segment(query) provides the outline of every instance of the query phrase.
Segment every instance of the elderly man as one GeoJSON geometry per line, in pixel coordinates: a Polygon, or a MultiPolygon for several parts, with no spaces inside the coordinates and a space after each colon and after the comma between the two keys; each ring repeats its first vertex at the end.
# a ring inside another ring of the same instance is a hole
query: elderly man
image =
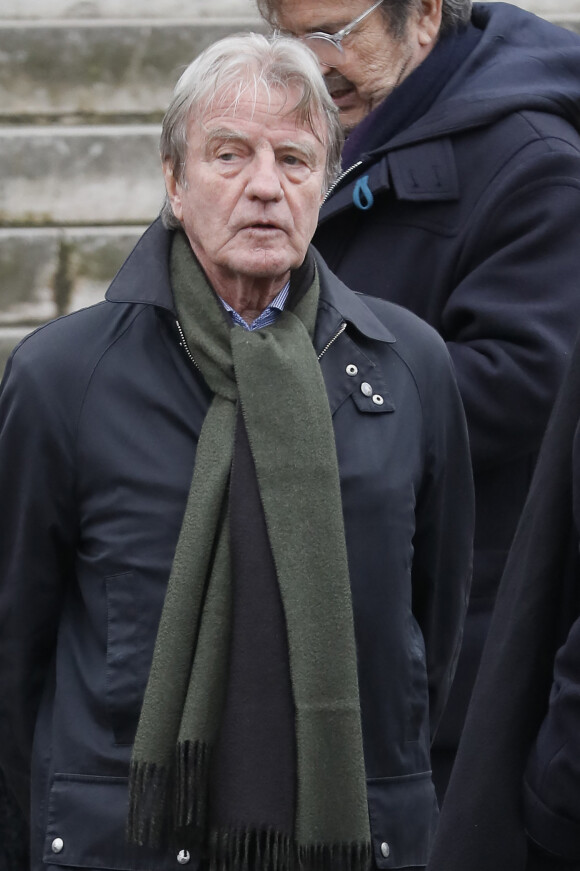
{"type": "Polygon", "coordinates": [[[333,276],[309,246],[321,200],[340,153],[340,127],[314,57],[296,41],[248,35],[227,39],[206,50],[183,74],[164,122],[161,148],[168,197],[162,217],[146,232],[114,281],[103,303],[50,324],[23,342],[8,365],[0,401],[0,486],[5,517],[0,557],[0,760],[24,803],[31,769],[32,870],[78,868],[168,871],[181,865],[204,869],[275,871],[417,867],[425,864],[438,810],[430,777],[429,744],[448,692],[459,644],[470,576],[472,498],[466,425],[449,358],[441,338],[415,316],[393,305],[355,295],[333,276]]]}
{"type": "Polygon", "coordinates": [[[477,508],[473,586],[462,651],[449,704],[436,737],[433,758],[435,780],[440,796],[444,793],[506,555],[519,517],[547,419],[580,319],[578,283],[578,229],[580,225],[580,37],[506,4],[472,5],[468,0],[399,0],[371,3],[367,0],[257,0],[264,15],[284,32],[300,37],[316,54],[348,135],[343,155],[344,171],[324,203],[314,243],[333,271],[351,287],[405,306],[434,326],[449,346],[466,412],[472,453],[477,508]]]}

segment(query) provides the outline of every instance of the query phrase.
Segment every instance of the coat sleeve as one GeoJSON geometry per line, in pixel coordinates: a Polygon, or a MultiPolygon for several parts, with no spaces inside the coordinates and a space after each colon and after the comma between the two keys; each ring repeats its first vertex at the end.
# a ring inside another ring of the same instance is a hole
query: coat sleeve
{"type": "MultiPolygon", "coordinates": [[[[580,573],[578,563],[575,567],[574,601],[565,603],[567,609],[573,608],[572,625],[554,660],[553,678],[548,709],[529,757],[524,780],[524,814],[527,833],[533,842],[549,853],[569,862],[580,862],[580,573]]],[[[573,492],[575,529],[580,530],[580,432],[576,430],[573,459],[573,492]]]]}
{"type": "Polygon", "coordinates": [[[41,695],[51,669],[64,589],[72,572],[72,553],[76,534],[72,501],[73,483],[73,461],[69,428],[63,426],[61,396],[67,393],[63,380],[52,394],[47,387],[46,366],[28,350],[35,342],[28,339],[8,362],[0,391],[0,498],[2,506],[2,535],[0,539],[0,766],[24,811],[28,814],[29,773],[33,733],[41,695]]]}
{"type": "Polygon", "coordinates": [[[422,632],[425,644],[430,706],[430,730],[433,738],[447,699],[458,658],[472,575],[474,505],[471,463],[465,415],[449,357],[437,336],[441,347],[438,354],[431,353],[426,363],[427,381],[419,386],[423,408],[425,459],[423,480],[417,499],[412,576],[413,594],[413,612],[422,632]]]}
{"type": "Polygon", "coordinates": [[[580,224],[580,153],[562,141],[550,149],[550,142],[536,142],[512,156],[490,182],[465,230],[464,241],[456,267],[456,283],[443,311],[441,328],[453,360],[468,422],[475,473],[537,451],[580,321],[580,298],[578,279],[578,228],[580,224]]]}

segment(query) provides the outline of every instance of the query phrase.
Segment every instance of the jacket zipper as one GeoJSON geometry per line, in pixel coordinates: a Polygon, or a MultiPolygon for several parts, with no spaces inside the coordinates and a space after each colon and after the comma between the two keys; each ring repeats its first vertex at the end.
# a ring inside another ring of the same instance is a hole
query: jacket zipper
{"type": "Polygon", "coordinates": [[[197,368],[199,371],[199,367],[192,355],[186,341],[184,333],[179,321],[177,319],[175,322],[180,336],[181,338],[180,345],[185,351],[189,359],[196,369],[197,368]]]}
{"type": "Polygon", "coordinates": [[[320,361],[322,357],[328,350],[340,335],[343,333],[347,326],[347,322],[342,322],[340,327],[337,333],[333,337],[326,345],[323,349],[318,356],[318,360],[320,361]]]}
{"type": "MultiPolygon", "coordinates": [[[[176,325],[181,338],[180,346],[183,347],[191,363],[199,370],[199,367],[192,355],[188,346],[181,326],[178,320],[176,320],[176,325]]],[[[328,350],[337,338],[343,333],[347,326],[346,322],[342,322],[338,331],[325,346],[318,356],[319,361],[328,350]]]]}
{"type": "Polygon", "coordinates": [[[322,203],[324,205],[340,183],[352,172],[361,166],[363,162],[361,159],[354,164],[343,172],[334,182],[327,191],[322,203]]]}

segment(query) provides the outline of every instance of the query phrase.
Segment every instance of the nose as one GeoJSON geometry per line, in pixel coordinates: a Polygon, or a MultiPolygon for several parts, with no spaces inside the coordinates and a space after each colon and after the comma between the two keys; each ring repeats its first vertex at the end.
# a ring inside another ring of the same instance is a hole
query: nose
{"type": "Polygon", "coordinates": [[[246,188],[246,193],[250,198],[265,201],[280,201],[284,195],[275,155],[272,150],[259,150],[255,156],[249,169],[250,174],[246,188]]]}

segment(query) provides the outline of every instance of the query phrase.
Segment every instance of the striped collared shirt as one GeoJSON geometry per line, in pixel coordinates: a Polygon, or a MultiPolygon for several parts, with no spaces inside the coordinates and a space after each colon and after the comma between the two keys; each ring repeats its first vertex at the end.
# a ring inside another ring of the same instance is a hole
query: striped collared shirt
{"type": "Polygon", "coordinates": [[[253,331],[273,324],[284,309],[287,301],[290,285],[289,280],[287,283],[262,313],[249,325],[224,299],[220,297],[221,302],[226,310],[231,313],[233,322],[241,326],[248,331],[253,331]]]}

